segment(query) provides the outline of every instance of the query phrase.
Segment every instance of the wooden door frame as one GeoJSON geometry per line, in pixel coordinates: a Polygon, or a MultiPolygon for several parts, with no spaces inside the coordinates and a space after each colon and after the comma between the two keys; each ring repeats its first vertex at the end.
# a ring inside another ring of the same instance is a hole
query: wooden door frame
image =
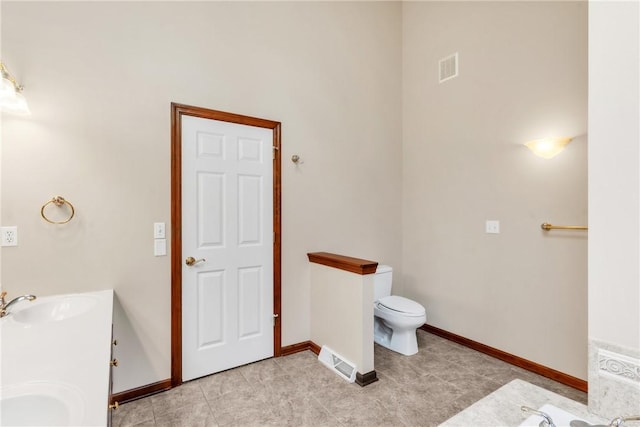
{"type": "Polygon", "coordinates": [[[186,115],[208,119],[271,129],[273,130],[273,229],[274,233],[273,256],[273,313],[277,315],[274,327],[274,357],[281,356],[281,153],[281,123],[273,121],[175,103],[171,103],[171,265],[171,386],[175,387],[182,384],[182,226],[182,153],[181,149],[182,141],[182,116],[186,115]]]}

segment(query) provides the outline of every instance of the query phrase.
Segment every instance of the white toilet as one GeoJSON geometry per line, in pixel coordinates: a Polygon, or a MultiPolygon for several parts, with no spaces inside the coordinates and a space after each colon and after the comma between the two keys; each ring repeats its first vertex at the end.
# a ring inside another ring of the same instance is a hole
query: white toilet
{"type": "Polygon", "coordinates": [[[392,267],[384,265],[378,265],[374,278],[374,341],[380,345],[405,355],[412,355],[418,352],[416,329],[424,324],[426,320],[425,308],[417,302],[404,297],[391,295],[392,281],[392,267]]]}

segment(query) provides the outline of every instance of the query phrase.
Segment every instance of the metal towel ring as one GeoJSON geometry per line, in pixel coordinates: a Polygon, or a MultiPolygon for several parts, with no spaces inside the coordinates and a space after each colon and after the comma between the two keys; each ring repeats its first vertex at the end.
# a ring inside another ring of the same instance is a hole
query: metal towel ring
{"type": "Polygon", "coordinates": [[[74,206],[67,200],[61,196],[56,196],[43,205],[41,209],[41,215],[44,220],[52,224],[65,224],[69,222],[74,216],[75,212],[74,206]],[[71,210],[70,216],[66,220],[62,221],[53,221],[48,218],[47,217],[44,212],[47,206],[52,203],[58,207],[60,207],[65,204],[69,206],[71,210]]]}

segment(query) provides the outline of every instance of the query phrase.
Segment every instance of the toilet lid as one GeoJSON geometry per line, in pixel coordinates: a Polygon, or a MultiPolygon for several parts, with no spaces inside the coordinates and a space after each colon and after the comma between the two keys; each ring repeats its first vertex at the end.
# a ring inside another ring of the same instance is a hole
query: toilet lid
{"type": "Polygon", "coordinates": [[[378,305],[391,310],[403,313],[414,315],[421,315],[425,313],[425,308],[420,304],[410,299],[399,296],[392,295],[390,296],[384,297],[378,300],[378,305]]]}

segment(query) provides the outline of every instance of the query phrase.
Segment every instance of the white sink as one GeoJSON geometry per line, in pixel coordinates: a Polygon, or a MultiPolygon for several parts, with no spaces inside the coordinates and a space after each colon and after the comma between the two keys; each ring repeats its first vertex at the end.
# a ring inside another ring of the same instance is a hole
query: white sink
{"type": "Polygon", "coordinates": [[[20,302],[19,304],[24,305],[20,309],[10,313],[10,317],[19,323],[32,324],[45,323],[64,320],[80,315],[90,310],[97,305],[98,299],[89,295],[75,295],[71,294],[69,295],[54,297],[46,297],[40,300],[37,299],[32,302],[20,302]]]}
{"type": "Polygon", "coordinates": [[[62,426],[77,425],[81,423],[84,412],[84,404],[80,394],[72,387],[62,384],[36,382],[4,387],[0,390],[0,425],[5,426],[62,426]]]}
{"type": "Polygon", "coordinates": [[[45,425],[86,426],[104,426],[108,420],[109,410],[110,371],[113,301],[113,289],[95,292],[45,296],[30,302],[22,301],[10,307],[10,314],[0,320],[0,375],[0,426],[24,425],[37,426],[45,425]]]}

